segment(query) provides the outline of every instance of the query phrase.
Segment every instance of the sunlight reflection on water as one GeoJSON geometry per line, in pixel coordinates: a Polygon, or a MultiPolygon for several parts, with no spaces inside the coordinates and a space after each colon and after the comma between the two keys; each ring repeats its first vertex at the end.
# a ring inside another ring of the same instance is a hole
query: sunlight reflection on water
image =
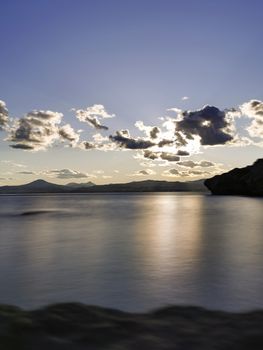
{"type": "Polygon", "coordinates": [[[128,310],[143,310],[168,304],[195,304],[217,309],[236,310],[263,307],[262,293],[263,289],[263,199],[236,197],[215,197],[207,195],[173,194],[93,194],[88,195],[16,196],[0,196],[1,237],[0,256],[0,303],[9,303],[29,307],[34,307],[52,302],[77,301],[128,310]]]}

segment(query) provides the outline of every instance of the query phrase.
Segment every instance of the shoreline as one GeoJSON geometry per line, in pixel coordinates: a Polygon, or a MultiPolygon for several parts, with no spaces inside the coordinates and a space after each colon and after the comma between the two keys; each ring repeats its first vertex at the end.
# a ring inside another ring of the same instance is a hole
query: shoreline
{"type": "Polygon", "coordinates": [[[230,312],[209,310],[201,307],[187,306],[169,306],[142,313],[134,313],[77,303],[60,303],[33,310],[26,310],[18,307],[7,305],[0,305],[0,348],[5,350],[14,349],[18,350],[41,349],[57,350],[68,349],[76,350],[89,349],[110,349],[114,350],[137,349],[151,350],[158,349],[206,350],[217,349],[263,349],[263,310],[255,310],[247,312],[230,312]]]}

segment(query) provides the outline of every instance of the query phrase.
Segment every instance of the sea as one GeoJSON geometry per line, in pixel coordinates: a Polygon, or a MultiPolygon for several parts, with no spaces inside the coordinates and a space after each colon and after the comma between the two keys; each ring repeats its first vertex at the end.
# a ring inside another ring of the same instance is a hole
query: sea
{"type": "Polygon", "coordinates": [[[208,194],[188,193],[117,193],[109,194],[0,195],[0,304],[12,304],[29,309],[36,308],[52,303],[72,301],[135,312],[141,312],[171,305],[196,305],[218,310],[241,311],[263,308],[263,198],[258,198],[223,196],[213,196],[208,194]]]}

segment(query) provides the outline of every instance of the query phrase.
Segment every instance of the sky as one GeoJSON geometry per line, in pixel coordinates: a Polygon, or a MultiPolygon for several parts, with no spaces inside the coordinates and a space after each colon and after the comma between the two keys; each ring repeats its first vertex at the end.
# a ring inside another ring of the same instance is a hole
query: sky
{"type": "Polygon", "coordinates": [[[263,2],[258,0],[225,0],[217,1],[209,0],[33,0],[2,0],[0,28],[1,38],[0,73],[1,78],[0,101],[0,185],[22,184],[40,178],[56,183],[81,182],[108,183],[137,181],[151,179],[173,181],[187,181],[210,177],[228,170],[250,164],[262,156],[263,138],[263,48],[262,44],[263,30],[262,20],[263,2]]]}

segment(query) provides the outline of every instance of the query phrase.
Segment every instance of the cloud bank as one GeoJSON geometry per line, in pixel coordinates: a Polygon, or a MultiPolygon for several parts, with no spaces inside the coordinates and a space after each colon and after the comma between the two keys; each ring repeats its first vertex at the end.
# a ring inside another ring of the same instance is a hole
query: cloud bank
{"type": "MultiPolygon", "coordinates": [[[[242,146],[251,144],[263,147],[263,102],[255,99],[244,103],[237,107],[222,109],[207,105],[197,110],[183,110],[175,107],[166,110],[176,116],[167,115],[159,118],[159,122],[152,125],[147,125],[142,121],[136,121],[135,137],[131,135],[128,129],[118,130],[114,133],[108,131],[109,127],[104,124],[105,119],[115,118],[115,114],[110,114],[102,104],[95,104],[84,109],[74,109],[76,118],[75,122],[83,122],[90,126],[88,133],[97,132],[91,136],[80,129],[75,130],[69,123],[63,123],[64,117],[62,113],[48,110],[35,110],[18,119],[10,119],[5,103],[0,99],[0,129],[8,134],[6,140],[10,142],[10,147],[27,151],[35,151],[44,150],[58,145],[69,146],[86,151],[116,151],[131,150],[136,151],[134,158],[139,159],[141,165],[148,168],[136,174],[142,176],[150,173],[149,168],[156,166],[168,166],[172,164],[180,167],[167,170],[168,176],[184,175],[189,176],[203,174],[208,171],[201,168],[215,167],[214,163],[207,161],[195,162],[187,158],[202,151],[202,147],[206,148],[218,146],[242,146]],[[242,136],[236,124],[244,119],[246,123],[242,136]]],[[[64,172],[54,173],[61,178],[84,176],[86,174],[76,173],[68,169],[63,169],[64,172]]]]}

